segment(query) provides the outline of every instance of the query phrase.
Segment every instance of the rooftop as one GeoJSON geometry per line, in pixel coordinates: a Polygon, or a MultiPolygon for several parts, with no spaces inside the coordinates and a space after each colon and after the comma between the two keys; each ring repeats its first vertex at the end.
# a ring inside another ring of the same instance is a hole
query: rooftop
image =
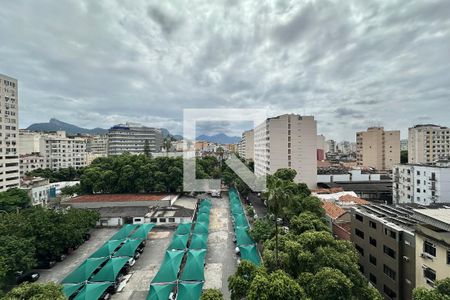
{"type": "Polygon", "coordinates": [[[349,194],[347,194],[339,197],[339,201],[343,202],[352,203],[352,202],[356,204],[363,205],[369,204],[370,202],[365,200],[358,197],[353,196],[349,194]]]}
{"type": "Polygon", "coordinates": [[[176,195],[162,194],[96,194],[94,195],[82,195],[71,199],[66,202],[69,203],[78,203],[101,202],[122,202],[143,201],[153,201],[170,200],[171,197],[176,197],[176,195]]]}
{"type": "Polygon", "coordinates": [[[346,211],[342,208],[339,206],[331,202],[326,201],[322,201],[322,207],[324,208],[326,215],[330,216],[331,218],[336,219],[346,213],[346,211]]]}

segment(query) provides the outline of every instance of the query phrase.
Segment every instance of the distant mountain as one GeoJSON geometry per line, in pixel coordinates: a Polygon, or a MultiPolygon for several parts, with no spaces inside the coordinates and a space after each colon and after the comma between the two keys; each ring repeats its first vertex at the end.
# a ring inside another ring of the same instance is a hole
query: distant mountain
{"type": "MultiPolygon", "coordinates": [[[[108,131],[107,129],[99,128],[90,129],[84,128],[71,124],[63,122],[52,117],[47,123],[35,123],[31,125],[25,129],[32,131],[41,131],[45,132],[60,131],[65,131],[71,135],[81,134],[100,135],[105,135],[108,131]]],[[[162,133],[164,138],[170,136],[177,140],[181,140],[183,136],[177,135],[172,135],[166,128],[161,128],[162,133]]]]}
{"type": "Polygon", "coordinates": [[[60,130],[72,135],[81,134],[101,135],[107,133],[107,129],[99,128],[90,129],[79,127],[78,126],[63,122],[54,118],[51,118],[48,123],[35,123],[26,128],[31,131],[45,131],[47,132],[60,130]]]}
{"type": "Polygon", "coordinates": [[[180,135],[173,135],[169,132],[170,131],[164,128],[161,128],[162,134],[164,139],[165,138],[169,136],[176,140],[181,140],[184,138],[180,135]]]}
{"type": "Polygon", "coordinates": [[[206,135],[201,135],[196,138],[197,141],[203,140],[201,141],[206,141],[214,143],[223,144],[235,144],[239,142],[241,138],[237,136],[229,136],[223,133],[221,133],[214,135],[210,136],[206,135]]]}

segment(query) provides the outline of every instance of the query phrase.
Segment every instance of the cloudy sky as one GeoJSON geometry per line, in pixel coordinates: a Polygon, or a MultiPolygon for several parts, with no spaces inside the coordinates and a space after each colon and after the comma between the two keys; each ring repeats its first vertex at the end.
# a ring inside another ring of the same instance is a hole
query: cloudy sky
{"type": "MultiPolygon", "coordinates": [[[[273,115],[289,112],[314,115],[318,121],[318,131],[329,138],[354,140],[354,132],[377,124],[389,129],[401,129],[404,137],[408,127],[418,123],[437,123],[450,126],[450,0],[361,1],[237,0],[181,0],[161,1],[135,0],[131,1],[51,0],[30,1],[15,0],[5,2],[0,11],[0,72],[19,79],[20,123],[23,128],[34,122],[44,122],[52,117],[84,127],[106,127],[129,120],[166,128],[175,133],[182,133],[182,114],[184,108],[265,108],[273,115]]],[[[239,126],[231,126],[229,134],[239,134],[239,126]]]]}

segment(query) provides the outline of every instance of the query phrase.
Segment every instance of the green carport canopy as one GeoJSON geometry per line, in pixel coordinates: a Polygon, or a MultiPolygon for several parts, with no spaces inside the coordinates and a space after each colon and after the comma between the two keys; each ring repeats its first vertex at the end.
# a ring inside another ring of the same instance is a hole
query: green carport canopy
{"type": "Polygon", "coordinates": [[[247,260],[253,263],[258,266],[260,265],[260,257],[257,250],[255,245],[247,245],[245,246],[239,246],[241,258],[243,260],[247,260]]]}
{"type": "Polygon", "coordinates": [[[110,258],[104,257],[102,258],[89,258],[87,259],[78,267],[67,276],[63,279],[61,283],[65,284],[66,283],[80,283],[85,281],[89,279],[94,271],[103,263],[110,258]]]}
{"type": "Polygon", "coordinates": [[[203,286],[203,282],[195,283],[190,283],[182,282],[178,284],[178,288],[177,299],[188,300],[199,300],[201,296],[203,286]]]}
{"type": "Polygon", "coordinates": [[[190,222],[186,223],[180,223],[177,228],[175,232],[175,234],[182,235],[189,234],[191,230],[192,223],[190,222]]]}
{"type": "Polygon", "coordinates": [[[210,211],[210,207],[206,206],[201,206],[198,211],[200,213],[208,213],[209,215],[210,211]]]}
{"type": "Polygon", "coordinates": [[[207,234],[208,232],[208,224],[203,222],[196,222],[195,225],[194,230],[193,232],[197,234],[207,234]]]}
{"type": "Polygon", "coordinates": [[[209,213],[201,213],[197,215],[197,217],[196,221],[199,222],[209,223],[209,213]]]}
{"type": "Polygon", "coordinates": [[[151,284],[149,293],[147,297],[147,300],[167,300],[175,285],[174,283],[169,283],[171,284],[151,284]]]}
{"type": "Polygon", "coordinates": [[[181,235],[174,234],[173,238],[170,245],[169,244],[168,250],[181,250],[186,249],[188,238],[189,240],[189,234],[181,235]]]}
{"type": "Polygon", "coordinates": [[[140,240],[126,240],[126,242],[121,246],[117,252],[115,252],[113,256],[116,257],[123,256],[134,257],[136,250],[141,243],[142,243],[142,240],[138,239],[140,240]]]}
{"type": "Polygon", "coordinates": [[[181,276],[181,280],[192,281],[205,281],[204,274],[204,269],[206,250],[204,249],[202,250],[189,250],[187,253],[187,259],[181,276]]]}
{"type": "Polygon", "coordinates": [[[193,234],[191,238],[191,240],[189,248],[192,249],[207,249],[207,243],[208,235],[206,234],[193,234]]]}
{"type": "Polygon", "coordinates": [[[237,227],[249,227],[247,220],[244,214],[236,214],[238,215],[233,215],[234,222],[234,226],[237,227]]]}
{"type": "Polygon", "coordinates": [[[114,282],[122,268],[123,268],[128,261],[130,259],[127,257],[113,257],[107,262],[105,266],[102,267],[98,273],[94,275],[92,279],[90,281],[96,282],[100,282],[107,281],[114,282]]]}
{"type": "Polygon", "coordinates": [[[63,284],[63,291],[66,297],[68,298],[70,297],[77,291],[82,287],[84,286],[84,283],[80,283],[76,284],[63,284]]]}
{"type": "Polygon", "coordinates": [[[111,256],[114,253],[115,249],[125,240],[111,240],[109,241],[108,241],[101,247],[90,256],[90,258],[94,258],[107,257],[111,256]]]}
{"type": "Polygon", "coordinates": [[[236,227],[235,231],[237,244],[238,246],[245,245],[251,245],[255,244],[254,240],[252,239],[248,233],[248,228],[246,227],[236,227]]]}
{"type": "Polygon", "coordinates": [[[157,283],[172,282],[176,280],[182,259],[184,255],[184,251],[180,250],[173,251],[166,251],[163,263],[162,263],[158,272],[152,282],[153,283],[157,283]]]}
{"type": "Polygon", "coordinates": [[[95,300],[99,299],[102,294],[107,290],[110,285],[111,287],[111,283],[89,283],[85,285],[85,286],[78,294],[74,299],[75,300],[95,300]]]}
{"type": "Polygon", "coordinates": [[[211,208],[212,205],[211,200],[207,199],[203,199],[200,203],[200,206],[207,206],[211,208]]]}
{"type": "Polygon", "coordinates": [[[109,239],[112,240],[122,240],[127,238],[134,230],[138,228],[139,225],[137,224],[126,224],[117,232],[109,239]]]}
{"type": "Polygon", "coordinates": [[[137,239],[146,240],[148,236],[148,233],[152,230],[155,225],[154,223],[145,223],[147,224],[143,224],[129,237],[132,239],[137,239]]]}

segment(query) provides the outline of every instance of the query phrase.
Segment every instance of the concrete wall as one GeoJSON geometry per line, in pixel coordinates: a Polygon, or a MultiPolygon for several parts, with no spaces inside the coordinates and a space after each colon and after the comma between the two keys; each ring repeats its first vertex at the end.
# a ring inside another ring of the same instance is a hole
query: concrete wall
{"type": "Polygon", "coordinates": [[[170,206],[170,200],[163,200],[159,201],[135,201],[113,202],[93,202],[73,203],[69,203],[72,207],[77,208],[83,208],[87,209],[91,208],[112,207],[141,207],[158,206],[162,207],[163,206],[170,206]]]}

